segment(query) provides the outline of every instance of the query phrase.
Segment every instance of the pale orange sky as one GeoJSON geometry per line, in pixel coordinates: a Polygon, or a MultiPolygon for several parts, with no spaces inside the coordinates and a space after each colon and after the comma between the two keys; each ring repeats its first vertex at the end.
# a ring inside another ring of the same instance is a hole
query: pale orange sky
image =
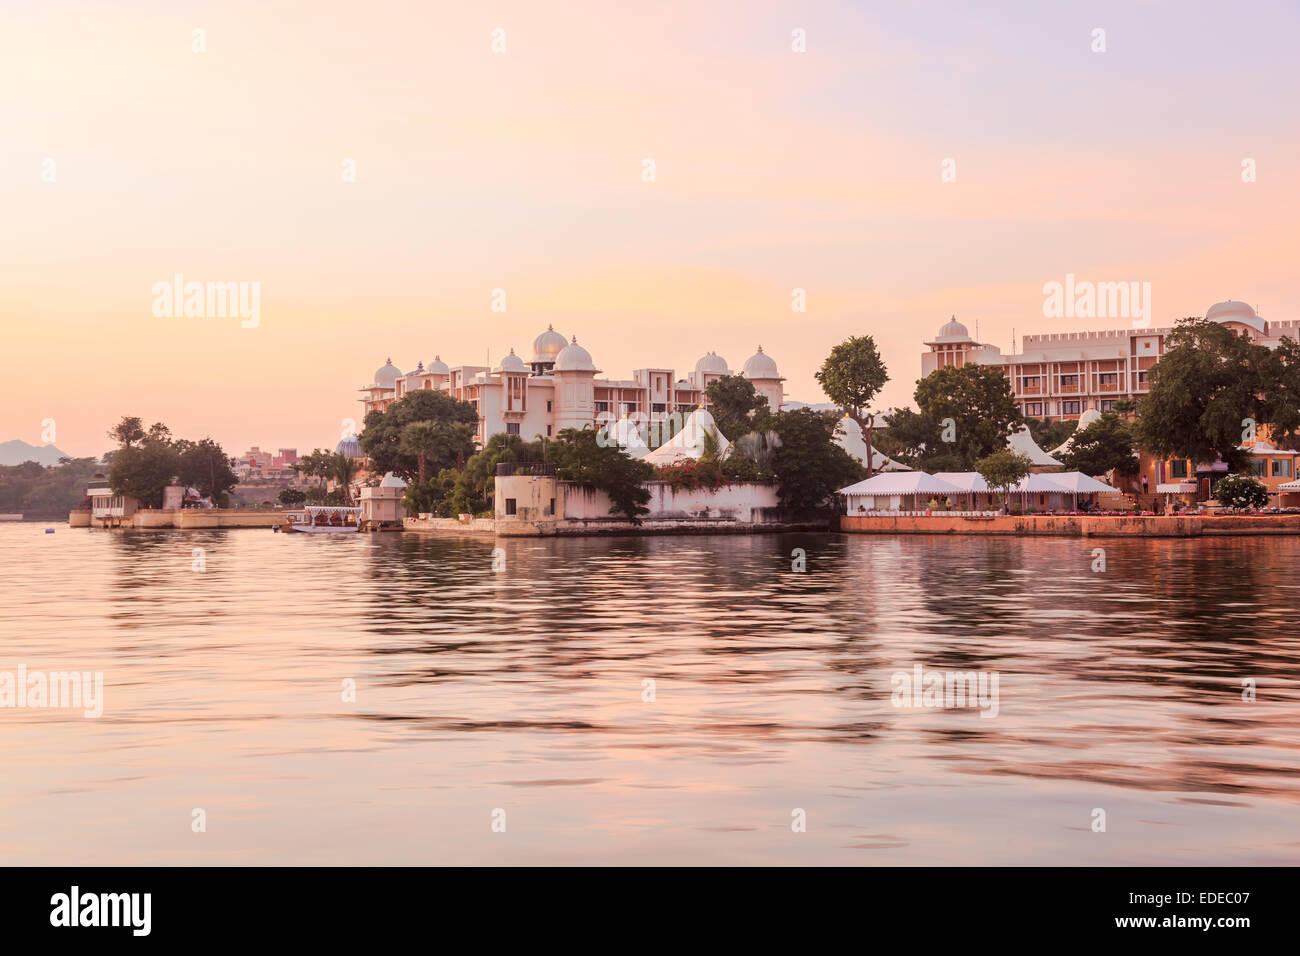
{"type": "Polygon", "coordinates": [[[9,1],[0,13],[0,436],[41,444],[42,419],[55,419],[57,446],[76,455],[106,451],[105,430],[124,413],[167,422],[178,435],[215,437],[228,449],[333,446],[344,417],[360,417],[356,390],[389,355],[404,371],[438,354],[452,365],[496,361],[510,347],[524,355],[547,322],[581,340],[608,376],[626,378],[636,366],[689,368],[710,349],[738,368],[760,342],[779,363],[790,399],[823,401],[813,375],[831,346],[851,334],[875,335],[892,374],[881,405],[909,402],[923,342],[952,314],[1005,351],[1023,333],[1114,327],[1125,322],[1042,318],[1043,283],[1065,278],[1151,281],[1158,325],[1231,297],[1257,304],[1265,318],[1300,318],[1295,231],[1300,198],[1295,11],[1282,2],[1253,5],[1247,17],[1210,3],[1001,4],[997,15],[953,4],[697,3],[668,5],[352,3],[139,2],[129,12],[99,3],[9,1]],[[236,318],[155,318],[151,286],[179,272],[191,280],[260,282],[261,325],[245,330],[236,318]],[[792,288],[807,289],[808,313],[791,313],[792,288]],[[489,311],[495,287],[507,291],[507,313],[489,311]],[[1255,159],[1259,181],[1241,182],[1241,161],[1255,159]],[[1106,29],[1107,52],[1090,51],[1093,28],[1106,29]],[[943,158],[956,159],[957,182],[940,181],[943,158]],[[640,181],[644,157],[656,160],[657,182],[640,181]],[[806,30],[807,53],[791,52],[793,29],[806,30]],[[357,161],[357,183],[341,181],[343,159],[357,161]],[[491,52],[493,28],[506,30],[506,53],[491,52]],[[206,30],[206,52],[191,52],[193,29],[206,30]],[[41,181],[46,158],[55,160],[55,182],[41,181]]]}

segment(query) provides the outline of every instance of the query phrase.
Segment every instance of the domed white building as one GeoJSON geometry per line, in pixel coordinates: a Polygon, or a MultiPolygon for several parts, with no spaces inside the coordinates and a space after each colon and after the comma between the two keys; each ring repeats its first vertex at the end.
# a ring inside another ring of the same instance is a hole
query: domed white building
{"type": "MultiPolygon", "coordinates": [[[[1001,368],[1010,380],[1023,415],[1056,420],[1081,420],[1089,412],[1098,415],[1112,409],[1118,401],[1136,401],[1148,392],[1148,375],[1164,353],[1166,340],[1174,326],[1107,328],[1097,323],[1115,324],[1115,319],[1091,320],[1095,327],[1022,336],[1019,350],[1004,355],[999,347],[976,341],[954,316],[940,327],[937,335],[923,343],[928,349],[921,356],[922,378],[941,368],[980,364],[1001,368]]],[[[1227,299],[1209,307],[1204,316],[1259,344],[1275,348],[1283,336],[1300,338],[1300,320],[1266,321],[1248,303],[1227,299]]]]}
{"type": "MultiPolygon", "coordinates": [[[[480,415],[478,439],[482,443],[495,433],[517,434],[526,439],[553,437],[563,428],[599,427],[607,422],[629,421],[641,429],[652,423],[687,419],[695,409],[709,405],[706,390],[711,382],[733,373],[725,359],[712,350],[704,353],[684,377],[668,366],[635,369],[630,379],[604,379],[591,353],[572,336],[567,339],[551,326],[534,338],[531,360],[527,363],[511,348],[495,366],[481,365],[450,366],[438,357],[405,376],[390,362],[377,371],[371,384],[361,388],[364,411],[383,410],[413,391],[436,390],[474,404],[480,415]]],[[[769,406],[778,411],[783,401],[782,382],[775,361],[760,348],[740,372],[769,400],[769,406]]]]}

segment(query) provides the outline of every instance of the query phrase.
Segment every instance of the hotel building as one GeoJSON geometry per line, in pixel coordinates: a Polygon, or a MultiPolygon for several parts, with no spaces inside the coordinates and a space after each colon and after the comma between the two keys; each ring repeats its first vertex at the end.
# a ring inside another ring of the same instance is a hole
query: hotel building
{"type": "MultiPolygon", "coordinates": [[[[1021,352],[1005,356],[997,346],[978,342],[969,335],[967,327],[953,317],[932,340],[924,343],[929,351],[922,353],[922,378],[943,367],[975,363],[1001,367],[1009,378],[1023,414],[1034,418],[1077,419],[1087,410],[1108,411],[1118,399],[1137,400],[1148,391],[1147,375],[1164,352],[1165,341],[1173,328],[1140,328],[1023,335],[1021,352]]],[[[1205,316],[1258,344],[1274,348],[1282,336],[1300,338],[1300,320],[1265,321],[1246,303],[1231,300],[1212,305],[1205,316]]]]}
{"type": "MultiPolygon", "coordinates": [[[[549,327],[535,339],[528,363],[511,349],[495,368],[484,366],[449,366],[437,356],[426,368],[421,361],[414,370],[403,374],[390,360],[375,372],[372,382],[360,389],[364,411],[381,410],[415,390],[437,390],[474,405],[479,415],[478,442],[498,433],[516,434],[529,441],[537,436],[552,437],[564,428],[577,428],[626,418],[645,423],[668,420],[674,413],[686,418],[693,409],[709,404],[705,391],[709,383],[732,373],[726,360],[712,351],[699,358],[690,374],[680,378],[671,366],[635,369],[630,380],[603,379],[587,349],[549,327]]],[[[738,372],[752,383],[773,410],[780,410],[784,396],[782,381],[774,360],[759,347],[738,372]]]]}

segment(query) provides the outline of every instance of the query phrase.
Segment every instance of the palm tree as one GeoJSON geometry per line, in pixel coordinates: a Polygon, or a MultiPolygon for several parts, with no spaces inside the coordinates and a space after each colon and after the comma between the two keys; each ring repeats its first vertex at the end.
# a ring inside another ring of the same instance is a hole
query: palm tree
{"type": "Polygon", "coordinates": [[[358,462],[342,452],[336,452],[330,458],[330,476],[340,483],[345,501],[351,502],[350,484],[358,469],[358,462]]]}
{"type": "Polygon", "coordinates": [[[427,462],[430,456],[437,457],[446,448],[446,436],[440,426],[430,421],[417,421],[406,425],[402,430],[399,442],[400,450],[405,454],[417,456],[419,483],[423,487],[427,474],[427,462]]]}

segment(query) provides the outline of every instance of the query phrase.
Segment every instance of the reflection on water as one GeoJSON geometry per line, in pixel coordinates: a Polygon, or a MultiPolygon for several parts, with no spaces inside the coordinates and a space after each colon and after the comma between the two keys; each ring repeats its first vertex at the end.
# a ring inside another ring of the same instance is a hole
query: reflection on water
{"type": "Polygon", "coordinates": [[[0,668],[103,670],[106,712],[98,721],[58,710],[0,709],[6,772],[0,784],[0,853],[11,863],[1061,863],[1109,864],[1294,863],[1300,860],[1300,643],[1296,635],[1300,540],[1289,538],[1141,541],[795,535],[501,540],[395,535],[322,538],[256,531],[112,533],[0,526],[0,668]],[[891,675],[920,663],[926,670],[995,672],[1001,677],[998,717],[984,720],[976,708],[900,709],[891,704],[891,675]],[[1106,810],[1107,832],[1092,832],[1093,808],[1106,810]],[[791,571],[793,549],[806,550],[807,572],[791,571]],[[207,832],[191,832],[193,809],[206,811],[207,832]],[[1093,572],[1093,547],[1105,547],[1106,572],[1093,572]],[[492,548],[504,548],[505,569],[492,572],[492,548]],[[791,831],[795,810],[806,813],[807,832],[791,831]],[[505,811],[506,833],[491,830],[496,809],[505,811]],[[1243,681],[1254,681],[1257,700],[1243,701],[1243,681]]]}

